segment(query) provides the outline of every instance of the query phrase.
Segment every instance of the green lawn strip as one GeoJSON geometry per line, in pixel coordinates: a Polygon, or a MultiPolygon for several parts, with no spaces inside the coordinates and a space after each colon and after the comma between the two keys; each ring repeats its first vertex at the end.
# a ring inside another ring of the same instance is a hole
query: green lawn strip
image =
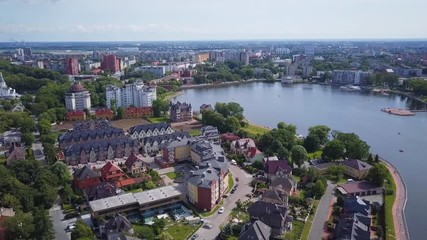
{"type": "Polygon", "coordinates": [[[391,187],[393,194],[389,195],[385,195],[385,228],[386,234],[385,238],[388,239],[395,239],[395,232],[394,225],[392,208],[395,201],[396,196],[395,194],[396,190],[396,186],[393,178],[390,173],[388,173],[389,175],[388,180],[389,178],[388,187],[391,187]]]}
{"type": "Polygon", "coordinates": [[[166,173],[166,176],[173,180],[174,179],[176,179],[179,175],[175,172],[170,172],[166,173]]]}
{"type": "Polygon", "coordinates": [[[173,239],[180,240],[184,240],[189,238],[200,226],[199,224],[195,225],[185,224],[181,223],[177,223],[169,226],[165,229],[166,232],[170,234],[173,238],[173,239]]]}
{"type": "Polygon", "coordinates": [[[199,129],[191,129],[189,132],[190,136],[197,136],[201,135],[201,130],[199,129]]]}
{"type": "Polygon", "coordinates": [[[261,135],[271,130],[265,127],[257,126],[256,126],[249,123],[247,126],[242,128],[242,130],[246,131],[248,133],[256,136],[257,135],[261,135]]]}
{"type": "Polygon", "coordinates": [[[302,232],[301,236],[301,240],[305,240],[308,239],[310,231],[312,224],[316,211],[317,207],[319,203],[318,199],[317,201],[316,199],[313,204],[313,208],[312,213],[308,218],[307,221],[304,226],[302,232]]]}
{"type": "Polygon", "coordinates": [[[291,240],[300,240],[300,237],[303,230],[304,224],[304,223],[305,222],[296,220],[292,224],[292,230],[286,233],[284,239],[291,240]]]}
{"type": "Polygon", "coordinates": [[[140,188],[136,188],[138,189],[132,189],[125,192],[129,193],[135,193],[144,191],[140,188]]]}
{"type": "Polygon", "coordinates": [[[307,156],[308,159],[319,159],[321,156],[323,152],[322,150],[317,150],[319,151],[316,151],[312,153],[308,153],[307,156]]]}
{"type": "Polygon", "coordinates": [[[148,117],[147,120],[152,123],[156,123],[167,122],[169,121],[169,118],[164,116],[160,117],[148,117]]]}
{"type": "Polygon", "coordinates": [[[229,193],[234,185],[234,178],[232,174],[230,173],[229,172],[228,187],[227,193],[229,193]]]}

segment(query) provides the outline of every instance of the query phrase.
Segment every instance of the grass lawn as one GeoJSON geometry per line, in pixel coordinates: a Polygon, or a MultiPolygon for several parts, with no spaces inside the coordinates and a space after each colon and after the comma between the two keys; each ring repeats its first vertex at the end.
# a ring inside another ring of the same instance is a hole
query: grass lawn
{"type": "Polygon", "coordinates": [[[395,199],[395,194],[396,188],[394,180],[391,175],[392,174],[388,173],[389,177],[389,178],[391,182],[388,183],[392,190],[393,190],[393,194],[389,195],[385,195],[385,226],[386,231],[385,235],[385,239],[395,239],[395,231],[394,226],[392,209],[395,199]]]}
{"type": "Polygon", "coordinates": [[[242,128],[242,130],[243,130],[250,134],[255,135],[261,135],[271,130],[267,129],[269,128],[258,126],[256,126],[249,123],[247,127],[242,128]]]}
{"type": "Polygon", "coordinates": [[[200,226],[201,225],[192,225],[180,223],[177,223],[170,226],[169,226],[164,230],[168,233],[174,238],[172,239],[180,240],[184,240],[189,238],[200,226]]]}
{"type": "Polygon", "coordinates": [[[319,203],[319,200],[315,200],[313,204],[313,212],[309,217],[302,230],[301,240],[307,240],[309,236],[309,234],[312,224],[317,207],[319,203]]]}
{"type": "Polygon", "coordinates": [[[309,153],[308,152],[307,157],[309,160],[312,159],[319,159],[321,156],[323,152],[322,150],[318,150],[318,151],[311,153],[309,153]]]}
{"type": "Polygon", "coordinates": [[[284,239],[291,240],[300,240],[301,233],[302,231],[304,226],[304,222],[302,221],[295,221],[291,224],[293,224],[292,229],[291,231],[286,233],[284,239]]]}
{"type": "Polygon", "coordinates": [[[229,193],[234,185],[234,178],[232,174],[230,173],[229,172],[228,184],[228,188],[227,193],[229,193]]]}
{"type": "Polygon", "coordinates": [[[189,132],[190,136],[197,136],[201,135],[201,130],[199,129],[190,129],[189,132]]]}
{"type": "Polygon", "coordinates": [[[147,120],[151,123],[158,123],[165,122],[169,122],[169,118],[164,116],[160,117],[148,117],[147,120]]]}
{"type": "Polygon", "coordinates": [[[180,174],[175,172],[170,172],[166,173],[166,174],[169,178],[173,180],[174,179],[175,179],[180,176],[180,174]]]}
{"type": "Polygon", "coordinates": [[[136,188],[138,189],[133,189],[125,192],[129,193],[135,193],[144,191],[140,188],[136,188]]]}

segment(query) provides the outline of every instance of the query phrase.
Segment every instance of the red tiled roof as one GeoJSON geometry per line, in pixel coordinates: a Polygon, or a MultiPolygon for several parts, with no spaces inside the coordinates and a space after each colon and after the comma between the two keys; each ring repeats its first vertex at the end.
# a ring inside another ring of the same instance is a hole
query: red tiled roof
{"type": "Polygon", "coordinates": [[[371,182],[367,181],[360,181],[356,182],[351,182],[343,184],[338,185],[338,187],[340,187],[344,189],[347,193],[354,193],[361,192],[365,191],[378,190],[382,189],[382,187],[378,187],[372,184],[371,182]]]}
{"type": "Polygon", "coordinates": [[[283,172],[289,173],[293,170],[292,169],[288,164],[287,161],[283,160],[279,160],[277,161],[267,161],[265,164],[267,173],[271,174],[275,174],[280,170],[285,171],[283,172]]]}
{"type": "Polygon", "coordinates": [[[78,116],[84,116],[85,114],[85,112],[80,110],[74,110],[76,111],[71,111],[67,112],[67,117],[78,116]]]}
{"type": "Polygon", "coordinates": [[[247,156],[251,158],[259,154],[262,154],[262,152],[255,147],[249,147],[248,149],[247,156]]]}
{"type": "Polygon", "coordinates": [[[109,162],[103,166],[100,171],[101,171],[101,175],[104,177],[108,175],[108,173],[112,172],[113,171],[118,171],[122,172],[122,170],[116,165],[110,162],[109,162]]]}
{"type": "Polygon", "coordinates": [[[221,139],[231,141],[239,140],[240,138],[239,136],[235,135],[232,133],[226,133],[221,135],[221,139]]]}
{"type": "Polygon", "coordinates": [[[129,107],[125,109],[125,114],[135,113],[142,112],[151,112],[152,110],[152,108],[150,107],[129,107]]]}
{"type": "Polygon", "coordinates": [[[113,113],[113,111],[112,110],[107,108],[102,108],[104,109],[100,109],[96,110],[95,115],[106,115],[104,114],[112,115],[113,113]]]}

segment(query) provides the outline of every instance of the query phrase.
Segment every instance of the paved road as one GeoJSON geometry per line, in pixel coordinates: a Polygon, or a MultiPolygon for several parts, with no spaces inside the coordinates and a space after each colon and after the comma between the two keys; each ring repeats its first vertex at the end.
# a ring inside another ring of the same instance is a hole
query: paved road
{"type": "Polygon", "coordinates": [[[322,238],[323,232],[323,231],[329,210],[331,202],[331,200],[335,198],[334,194],[333,196],[333,191],[336,186],[335,184],[332,184],[328,182],[328,185],[326,190],[325,193],[320,200],[310,231],[308,240],[318,240],[322,238]]]}
{"type": "Polygon", "coordinates": [[[55,239],[58,240],[66,240],[71,239],[71,234],[70,232],[66,232],[65,229],[67,225],[71,223],[76,222],[76,218],[74,218],[67,220],[63,220],[64,216],[64,215],[60,206],[60,199],[58,198],[53,206],[49,211],[50,216],[53,223],[53,227],[55,232],[55,239]]]}
{"type": "Polygon", "coordinates": [[[227,220],[230,214],[232,209],[236,207],[237,200],[244,200],[247,198],[245,195],[252,192],[252,188],[250,187],[250,183],[252,179],[251,175],[246,173],[241,169],[237,166],[231,165],[230,170],[234,178],[239,178],[239,182],[234,182],[239,185],[235,193],[230,195],[228,198],[224,199],[224,206],[225,210],[223,214],[215,213],[209,217],[204,219],[209,222],[213,225],[213,229],[207,229],[201,228],[196,232],[200,235],[198,239],[209,240],[213,240],[219,235],[220,231],[219,227],[227,220]]]}

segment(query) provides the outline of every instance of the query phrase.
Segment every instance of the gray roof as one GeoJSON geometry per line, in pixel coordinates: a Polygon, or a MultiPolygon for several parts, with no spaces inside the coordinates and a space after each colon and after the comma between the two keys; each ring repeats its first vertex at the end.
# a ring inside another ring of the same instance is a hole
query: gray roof
{"type": "Polygon", "coordinates": [[[294,181],[286,177],[277,177],[271,182],[271,186],[274,188],[278,188],[279,187],[288,193],[290,193],[291,189],[293,188],[295,184],[294,181]]]}
{"type": "Polygon", "coordinates": [[[165,141],[173,141],[179,139],[189,138],[191,137],[189,133],[186,131],[180,131],[182,132],[177,132],[170,134],[166,134],[154,136],[152,136],[144,138],[144,145],[148,143],[149,144],[154,144],[152,143],[157,142],[159,143],[165,141]]]}
{"type": "Polygon", "coordinates": [[[106,198],[111,197],[117,195],[117,187],[107,182],[100,182],[100,183],[87,189],[85,189],[85,194],[88,200],[93,200],[106,198]]]}
{"type": "Polygon", "coordinates": [[[370,227],[371,219],[358,213],[355,213],[340,219],[337,225],[335,232],[335,239],[342,240],[370,240],[370,227]]]}
{"type": "Polygon", "coordinates": [[[166,186],[146,191],[135,193],[128,193],[106,198],[101,199],[92,201],[89,202],[89,207],[93,212],[106,211],[116,208],[120,206],[131,205],[136,204],[143,205],[161,201],[165,199],[176,197],[182,195],[182,192],[173,186],[166,186]]]}
{"type": "Polygon", "coordinates": [[[132,225],[126,217],[120,214],[116,214],[114,217],[109,220],[105,226],[104,230],[106,234],[113,233],[119,233],[128,232],[132,227],[132,225]]]}
{"type": "Polygon", "coordinates": [[[272,228],[273,234],[277,235],[281,233],[280,229],[284,228],[286,219],[288,212],[287,206],[270,203],[259,201],[257,201],[248,208],[248,211],[251,217],[251,218],[260,220],[272,228]]]}
{"type": "Polygon", "coordinates": [[[357,170],[361,171],[366,170],[368,170],[373,167],[369,164],[360,160],[354,159],[350,159],[342,162],[340,163],[343,164],[357,170]]]}
{"type": "Polygon", "coordinates": [[[367,216],[370,214],[370,202],[363,199],[357,196],[353,197],[346,198],[344,199],[343,208],[344,212],[347,213],[359,213],[364,215],[367,216]]]}
{"type": "Polygon", "coordinates": [[[206,188],[211,188],[211,183],[214,182],[218,181],[219,177],[219,172],[212,167],[205,167],[207,168],[202,168],[198,170],[194,171],[192,175],[187,181],[196,186],[206,188]]]}
{"type": "Polygon", "coordinates": [[[139,133],[142,131],[146,132],[146,131],[150,130],[152,131],[156,129],[160,130],[162,129],[166,130],[167,128],[171,127],[170,123],[162,122],[163,123],[159,123],[140,125],[134,126],[129,129],[129,133],[132,134],[135,132],[139,133]]]}
{"type": "Polygon", "coordinates": [[[254,221],[249,227],[240,234],[239,239],[240,240],[269,240],[270,238],[271,232],[271,228],[259,220],[254,221]]]}
{"type": "Polygon", "coordinates": [[[100,152],[107,151],[110,146],[114,149],[115,149],[119,146],[125,147],[127,145],[134,147],[132,146],[137,146],[137,144],[136,140],[131,139],[127,137],[122,137],[124,138],[114,139],[101,139],[100,141],[77,144],[74,144],[69,146],[65,149],[64,154],[66,156],[71,156],[75,154],[80,154],[83,150],[86,154],[90,153],[92,149],[96,152],[100,152]]]}
{"type": "Polygon", "coordinates": [[[171,105],[171,111],[174,111],[178,109],[183,110],[190,111],[192,108],[191,104],[184,102],[182,102],[182,103],[178,101],[178,102],[174,104],[172,102],[171,105]]]}
{"type": "Polygon", "coordinates": [[[84,166],[84,167],[80,169],[76,169],[73,174],[74,178],[78,180],[83,180],[89,178],[90,178],[100,177],[100,175],[92,170],[90,167],[86,166],[84,166]]]}
{"type": "Polygon", "coordinates": [[[191,149],[191,151],[197,154],[201,157],[201,162],[209,160],[214,159],[213,150],[210,142],[205,140],[201,140],[203,141],[198,141],[192,144],[191,149]]]}
{"type": "Polygon", "coordinates": [[[98,138],[117,137],[122,137],[124,136],[124,132],[122,129],[111,127],[107,128],[88,130],[74,130],[70,132],[68,132],[62,135],[59,140],[60,144],[63,143],[71,143],[80,141],[80,139],[85,140],[96,140],[98,136],[98,138]]]}

